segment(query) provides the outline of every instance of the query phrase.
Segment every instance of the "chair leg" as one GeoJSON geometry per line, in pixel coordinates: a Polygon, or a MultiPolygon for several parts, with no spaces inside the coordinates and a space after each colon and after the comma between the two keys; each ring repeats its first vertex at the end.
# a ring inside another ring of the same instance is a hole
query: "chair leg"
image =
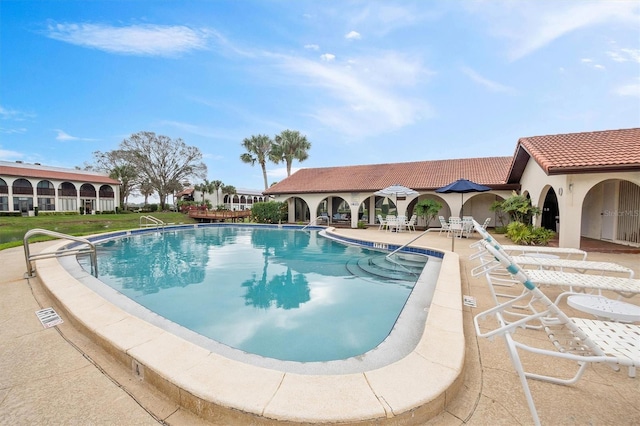
{"type": "Polygon", "coordinates": [[[531,414],[535,425],[539,426],[541,424],[530,389],[527,382],[527,374],[525,373],[514,342],[509,333],[505,333],[505,342],[513,365],[519,377],[525,396],[531,414]]]}

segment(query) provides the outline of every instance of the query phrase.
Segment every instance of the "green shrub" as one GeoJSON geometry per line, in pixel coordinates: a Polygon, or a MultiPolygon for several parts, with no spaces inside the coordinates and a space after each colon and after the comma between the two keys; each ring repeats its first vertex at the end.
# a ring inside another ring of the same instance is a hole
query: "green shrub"
{"type": "Polygon", "coordinates": [[[253,219],[256,223],[273,223],[271,224],[286,222],[287,216],[287,203],[271,201],[269,202],[262,202],[254,203],[251,210],[253,219]]]}
{"type": "Polygon", "coordinates": [[[365,221],[360,220],[359,222],[358,220],[357,227],[359,229],[366,229],[368,225],[365,221]]]}
{"type": "Polygon", "coordinates": [[[541,227],[535,227],[519,222],[511,222],[507,227],[506,236],[516,244],[527,245],[547,245],[550,240],[555,236],[555,232],[541,227]]]}

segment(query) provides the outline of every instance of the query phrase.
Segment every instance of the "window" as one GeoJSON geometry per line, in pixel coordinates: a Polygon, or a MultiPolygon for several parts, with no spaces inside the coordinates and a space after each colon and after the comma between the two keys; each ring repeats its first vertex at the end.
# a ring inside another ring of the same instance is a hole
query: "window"
{"type": "Polygon", "coordinates": [[[38,209],[41,211],[55,211],[55,198],[46,198],[38,197],[38,209]]]}

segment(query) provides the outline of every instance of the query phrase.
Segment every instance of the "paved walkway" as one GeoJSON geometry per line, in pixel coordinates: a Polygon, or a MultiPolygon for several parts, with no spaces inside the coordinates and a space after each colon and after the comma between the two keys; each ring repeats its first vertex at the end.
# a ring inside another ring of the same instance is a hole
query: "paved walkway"
{"type": "MultiPolygon", "coordinates": [[[[133,377],[129,372],[74,329],[68,321],[54,328],[44,329],[35,316],[35,310],[52,305],[36,279],[24,280],[25,265],[22,247],[0,251],[0,401],[0,424],[23,425],[57,424],[128,425],[149,425],[165,423],[175,425],[206,424],[133,377]]],[[[472,323],[472,316],[491,306],[489,294],[483,279],[471,277],[469,271],[476,264],[468,260],[470,240],[456,241],[455,251],[460,255],[463,293],[477,298],[477,308],[464,307],[467,347],[464,386],[454,400],[450,401],[445,412],[426,424],[439,425],[532,424],[522,389],[512,367],[502,340],[489,341],[476,338],[472,323]]],[[[640,378],[629,379],[625,371],[615,372],[608,367],[598,365],[589,367],[581,380],[574,386],[562,386],[533,381],[529,382],[543,424],[604,424],[627,425],[640,424],[640,378]]],[[[419,234],[395,234],[371,228],[366,230],[341,229],[337,232],[358,238],[384,242],[405,242],[419,234]]],[[[633,268],[640,277],[640,254],[589,252],[588,260],[612,261],[633,268]]],[[[434,233],[421,237],[415,245],[451,249],[451,241],[434,233]]],[[[573,366],[559,365],[544,359],[526,357],[537,368],[572,371],[573,366]]],[[[547,339],[541,331],[521,330],[523,338],[539,341],[547,339]]],[[[47,243],[33,245],[34,252],[41,250],[47,243]]],[[[636,296],[631,302],[640,305],[640,297],[636,296]]]]}

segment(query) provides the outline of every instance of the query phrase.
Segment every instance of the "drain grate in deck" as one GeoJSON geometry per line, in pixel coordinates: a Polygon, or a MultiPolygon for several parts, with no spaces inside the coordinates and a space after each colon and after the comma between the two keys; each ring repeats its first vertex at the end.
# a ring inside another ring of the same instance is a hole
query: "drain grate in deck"
{"type": "Polygon", "coordinates": [[[53,327],[59,324],[64,323],[60,316],[56,313],[54,309],[50,307],[51,308],[45,308],[35,312],[37,316],[44,328],[48,328],[53,327]]]}

